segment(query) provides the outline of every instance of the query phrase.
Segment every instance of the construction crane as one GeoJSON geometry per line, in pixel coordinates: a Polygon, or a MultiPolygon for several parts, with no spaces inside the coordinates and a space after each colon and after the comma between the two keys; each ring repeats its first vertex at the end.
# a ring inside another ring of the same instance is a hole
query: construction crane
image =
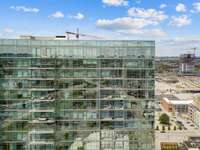
{"type": "Polygon", "coordinates": [[[194,48],[184,49],[189,51],[188,52],[188,53],[193,54],[195,56],[197,56],[197,51],[200,51],[200,49],[196,47],[192,47],[194,48]]]}
{"type": "Polygon", "coordinates": [[[197,48],[195,46],[193,49],[192,47],[194,55],[196,54],[197,48]]]}
{"type": "Polygon", "coordinates": [[[95,36],[87,34],[83,34],[79,33],[79,29],[78,27],[75,34],[75,32],[67,31],[65,32],[67,36],[68,41],[70,39],[70,35],[73,35],[77,38],[75,39],[79,39],[81,37],[79,36],[85,37],[89,37],[97,39],[104,39],[101,37],[95,36]]]}
{"type": "Polygon", "coordinates": [[[197,47],[194,47],[190,49],[193,50],[193,53],[196,57],[197,55],[197,51],[199,51],[199,49],[197,47]]]}

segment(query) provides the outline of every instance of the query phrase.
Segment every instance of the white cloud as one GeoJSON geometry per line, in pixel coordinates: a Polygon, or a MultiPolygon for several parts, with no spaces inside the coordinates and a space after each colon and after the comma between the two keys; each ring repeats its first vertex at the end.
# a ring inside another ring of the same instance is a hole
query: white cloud
{"type": "Polygon", "coordinates": [[[151,34],[151,35],[160,36],[165,36],[166,34],[166,32],[160,29],[153,29],[149,31],[153,32],[151,34]]]}
{"type": "Polygon", "coordinates": [[[191,24],[192,21],[191,20],[188,16],[184,15],[177,17],[176,16],[172,16],[172,21],[171,19],[170,25],[176,26],[179,27],[185,26],[191,24]]]}
{"type": "Polygon", "coordinates": [[[81,13],[77,13],[76,15],[72,15],[69,17],[77,20],[81,20],[85,18],[85,16],[81,13]]]}
{"type": "Polygon", "coordinates": [[[104,19],[98,19],[96,23],[97,27],[108,30],[113,31],[120,33],[126,34],[130,34],[135,35],[133,34],[144,35],[148,35],[146,36],[153,35],[161,36],[165,35],[165,33],[159,29],[144,29],[144,27],[147,27],[149,25],[155,25],[155,22],[153,22],[150,20],[143,18],[138,18],[125,17],[121,18],[117,18],[112,20],[104,19]]]}
{"type": "Polygon", "coordinates": [[[57,11],[51,15],[51,17],[56,18],[64,18],[64,15],[61,11],[57,11]]]}
{"type": "Polygon", "coordinates": [[[195,10],[190,10],[190,13],[195,13],[195,10]]]}
{"type": "Polygon", "coordinates": [[[30,12],[37,13],[39,12],[39,9],[37,8],[28,7],[24,6],[11,6],[10,8],[16,11],[30,12]]]}
{"type": "Polygon", "coordinates": [[[143,1],[141,0],[135,0],[136,1],[134,2],[139,4],[143,1]]]}
{"type": "Polygon", "coordinates": [[[129,9],[128,12],[129,16],[133,17],[146,18],[147,18],[152,21],[155,22],[159,23],[159,22],[164,20],[168,18],[168,16],[163,13],[165,12],[161,11],[158,11],[154,9],[149,9],[137,8],[133,7],[129,9]]]}
{"type": "Polygon", "coordinates": [[[165,4],[161,4],[160,7],[160,9],[166,8],[168,6],[165,4]]]}
{"type": "Polygon", "coordinates": [[[97,20],[96,25],[99,27],[106,29],[115,30],[126,29],[130,29],[137,28],[137,29],[145,27],[149,25],[155,25],[155,22],[153,22],[150,20],[149,20],[142,18],[135,18],[127,17],[123,17],[121,18],[117,18],[112,20],[106,19],[101,19],[97,20]]]}
{"type": "Polygon", "coordinates": [[[128,1],[126,0],[102,0],[103,3],[109,6],[128,6],[128,1]]]}
{"type": "Polygon", "coordinates": [[[97,20],[96,25],[97,27],[108,30],[113,31],[119,33],[134,35],[138,35],[147,36],[152,35],[161,36],[165,35],[165,32],[160,29],[154,28],[152,27],[160,24],[160,22],[161,22],[168,18],[168,16],[163,13],[165,12],[154,10],[156,9],[149,9],[137,8],[133,7],[129,9],[128,10],[128,17],[124,17],[112,19],[101,19],[97,20]]]}
{"type": "Polygon", "coordinates": [[[5,27],[3,31],[6,33],[13,33],[14,31],[15,30],[9,27],[6,27],[6,29],[5,27]]]}
{"type": "Polygon", "coordinates": [[[196,12],[200,12],[200,2],[195,2],[197,3],[193,3],[193,6],[196,12]]]}
{"type": "Polygon", "coordinates": [[[178,5],[177,3],[176,10],[178,12],[186,12],[186,7],[183,3],[179,3],[178,5]]]}
{"type": "Polygon", "coordinates": [[[134,35],[139,35],[142,36],[140,35],[148,37],[149,36],[165,36],[166,34],[163,30],[159,29],[132,29],[128,30],[122,30],[116,31],[123,34],[134,35]]]}

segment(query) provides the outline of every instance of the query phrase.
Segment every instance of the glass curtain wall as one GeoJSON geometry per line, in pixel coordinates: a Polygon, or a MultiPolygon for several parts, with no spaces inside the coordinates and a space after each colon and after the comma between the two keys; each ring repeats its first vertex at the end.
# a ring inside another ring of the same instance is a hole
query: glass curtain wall
{"type": "Polygon", "coordinates": [[[0,149],[5,150],[109,150],[154,150],[154,133],[153,129],[154,123],[154,67],[155,43],[152,41],[88,41],[70,40],[66,41],[60,40],[2,40],[0,42],[0,149]]]}

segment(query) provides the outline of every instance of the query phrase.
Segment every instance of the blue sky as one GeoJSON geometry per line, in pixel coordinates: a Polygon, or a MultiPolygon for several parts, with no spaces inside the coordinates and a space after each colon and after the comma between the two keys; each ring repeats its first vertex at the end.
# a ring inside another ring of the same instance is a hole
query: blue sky
{"type": "Polygon", "coordinates": [[[78,28],[80,28],[80,32],[99,36],[108,39],[133,39],[156,40],[156,54],[159,56],[175,56],[185,52],[191,52],[191,48],[195,47],[200,48],[200,0],[8,0],[0,2],[0,38],[15,38],[22,34],[45,35],[63,35],[65,31],[74,31],[78,28]]]}

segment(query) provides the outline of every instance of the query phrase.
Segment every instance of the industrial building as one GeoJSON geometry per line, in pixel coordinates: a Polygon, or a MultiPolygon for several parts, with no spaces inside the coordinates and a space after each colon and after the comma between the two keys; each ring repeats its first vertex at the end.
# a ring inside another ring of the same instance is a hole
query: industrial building
{"type": "Polygon", "coordinates": [[[0,149],[4,150],[154,150],[154,69],[155,45],[154,41],[135,41],[75,40],[62,40],[54,38],[50,38],[26,37],[26,39],[0,39],[0,121],[0,149]]]}

